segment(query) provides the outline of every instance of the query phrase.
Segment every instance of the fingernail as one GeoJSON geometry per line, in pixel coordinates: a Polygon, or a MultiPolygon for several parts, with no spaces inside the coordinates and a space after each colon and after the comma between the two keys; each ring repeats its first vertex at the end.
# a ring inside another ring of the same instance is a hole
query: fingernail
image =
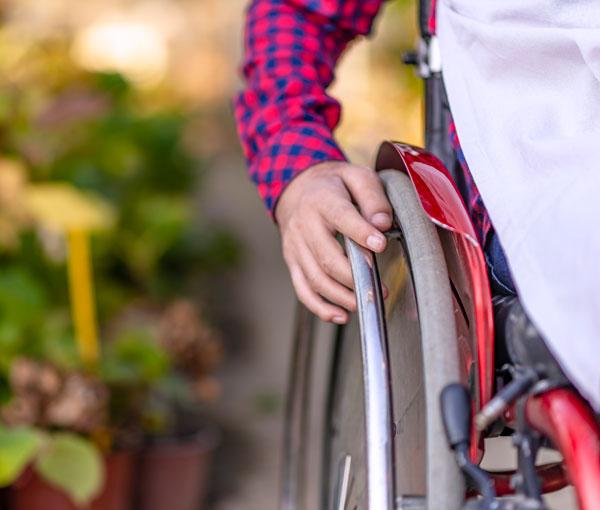
{"type": "Polygon", "coordinates": [[[385,245],[385,237],[381,234],[371,234],[367,239],[366,243],[369,248],[374,251],[379,251],[383,249],[385,245]]]}
{"type": "Polygon", "coordinates": [[[333,317],[332,321],[337,324],[345,324],[346,322],[346,318],[343,316],[337,316],[333,317]]]}
{"type": "Polygon", "coordinates": [[[382,292],[384,300],[385,298],[386,300],[389,295],[389,291],[388,288],[384,285],[382,285],[382,292]]]}
{"type": "Polygon", "coordinates": [[[391,218],[389,214],[385,213],[376,213],[371,219],[372,224],[376,226],[380,226],[384,228],[389,227],[391,223],[391,218]]]}

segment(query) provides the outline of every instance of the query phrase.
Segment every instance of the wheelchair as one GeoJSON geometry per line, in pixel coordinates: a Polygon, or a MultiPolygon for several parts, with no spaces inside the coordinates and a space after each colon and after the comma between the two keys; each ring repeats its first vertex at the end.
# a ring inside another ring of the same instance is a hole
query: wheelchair
{"type": "Polygon", "coordinates": [[[353,272],[358,309],[347,325],[324,330],[304,307],[298,309],[287,406],[281,507],[287,510],[393,510],[516,510],[557,508],[544,496],[569,486],[579,510],[600,510],[600,421],[564,375],[515,297],[492,296],[484,257],[457,185],[461,178],[446,170],[455,168],[454,153],[448,142],[449,114],[441,74],[435,59],[435,22],[429,1],[424,1],[420,10],[421,49],[404,60],[417,65],[426,83],[426,150],[400,143],[386,142],[379,149],[376,165],[394,211],[394,227],[387,233],[389,240],[385,253],[376,255],[344,239],[353,272]],[[482,465],[486,448],[503,439],[501,448],[514,450],[517,464],[513,469],[493,469],[482,465]],[[555,452],[552,462],[539,462],[541,450],[555,452]],[[386,301],[382,297],[382,283],[390,290],[386,301]]]}

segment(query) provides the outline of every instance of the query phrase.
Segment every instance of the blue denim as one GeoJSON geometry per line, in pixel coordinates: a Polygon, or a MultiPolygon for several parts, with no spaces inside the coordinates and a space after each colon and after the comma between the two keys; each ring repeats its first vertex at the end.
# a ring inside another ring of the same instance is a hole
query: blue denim
{"type": "Polygon", "coordinates": [[[495,231],[491,230],[486,243],[484,252],[493,295],[501,294],[502,295],[517,295],[516,290],[504,251],[496,234],[495,231]]]}

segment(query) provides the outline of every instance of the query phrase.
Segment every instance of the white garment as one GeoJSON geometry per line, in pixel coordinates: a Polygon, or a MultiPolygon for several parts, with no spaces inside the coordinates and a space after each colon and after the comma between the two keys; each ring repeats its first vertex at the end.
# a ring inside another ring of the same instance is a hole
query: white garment
{"type": "Polygon", "coordinates": [[[465,156],[505,251],[523,304],[567,374],[587,399],[600,411],[600,0],[439,0],[437,17],[444,77],[458,134],[465,156]]]}

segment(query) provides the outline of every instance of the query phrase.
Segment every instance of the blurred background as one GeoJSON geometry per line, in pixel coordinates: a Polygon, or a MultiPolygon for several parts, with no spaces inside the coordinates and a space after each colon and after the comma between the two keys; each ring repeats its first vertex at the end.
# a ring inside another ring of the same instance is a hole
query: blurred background
{"type": "MultiPolygon", "coordinates": [[[[232,99],[241,86],[240,71],[245,0],[4,0],[0,5],[0,443],[2,508],[70,508],[92,504],[92,508],[119,509],[133,497],[139,508],[176,508],[164,498],[205,499],[203,509],[265,509],[277,506],[283,409],[295,301],[280,251],[278,235],[248,178],[232,118],[232,99]]],[[[344,56],[332,93],[346,106],[337,138],[353,161],[371,165],[379,141],[388,138],[420,143],[421,123],[418,80],[401,63],[401,53],[415,44],[414,1],[388,1],[371,40],[356,42],[344,56]]]]}

